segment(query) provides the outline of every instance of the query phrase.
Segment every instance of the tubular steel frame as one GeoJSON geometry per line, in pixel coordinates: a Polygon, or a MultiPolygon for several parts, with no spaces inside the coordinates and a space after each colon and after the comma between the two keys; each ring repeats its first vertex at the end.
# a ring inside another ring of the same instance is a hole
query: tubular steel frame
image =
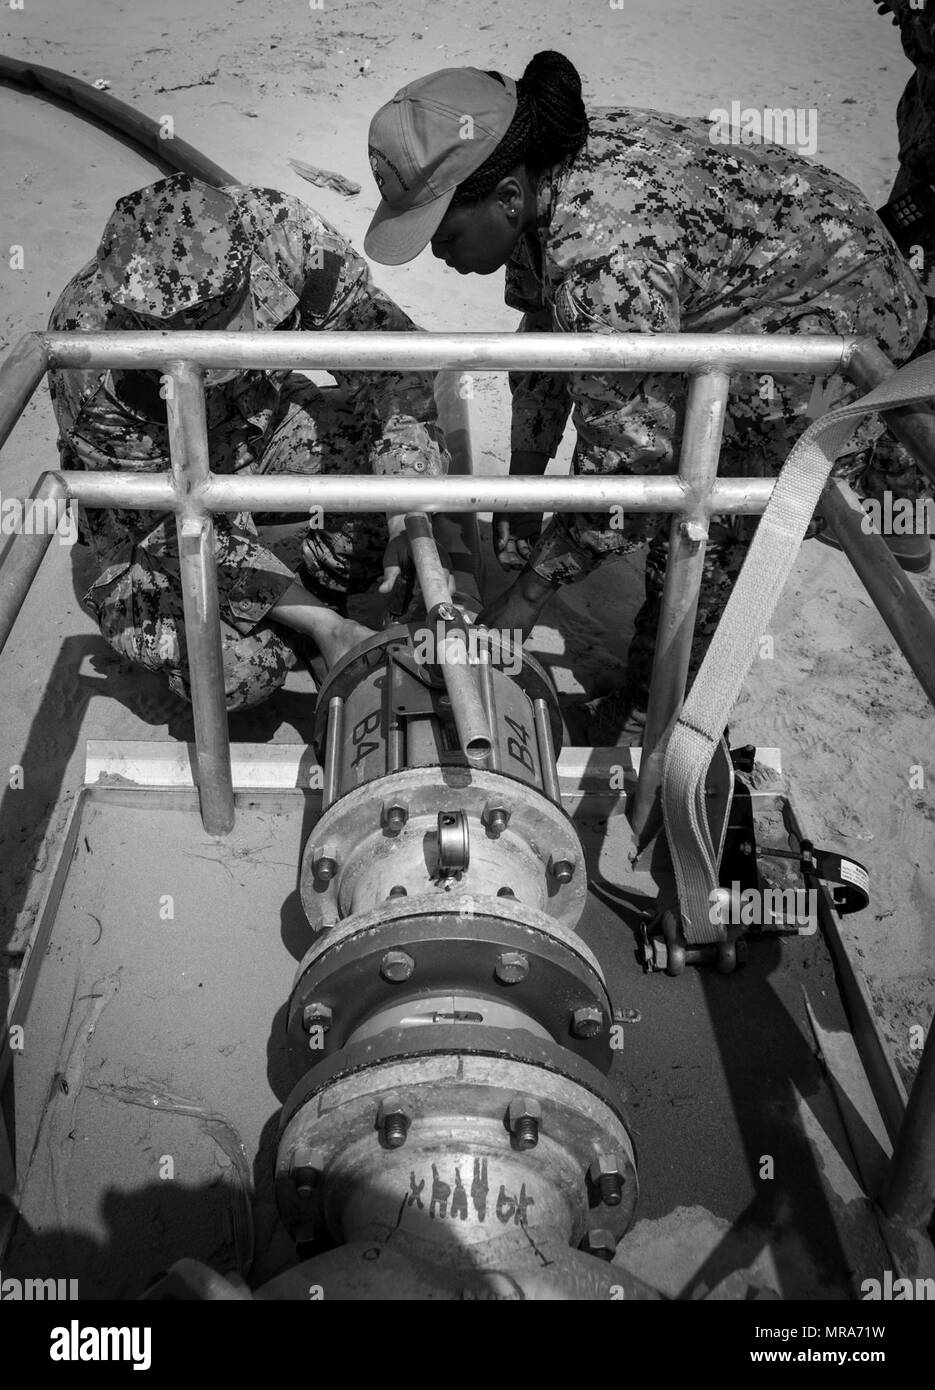
{"type": "MultiPolygon", "coordinates": [[[[313,506],[356,512],[598,511],[620,505],[625,511],[671,513],[670,542],[639,778],[631,819],[642,838],[657,819],[664,745],[683,704],[710,517],[716,513],[762,514],[772,490],[773,479],[717,478],[720,445],[732,372],[844,374],[866,391],[896,370],[871,340],[827,335],[622,335],[251,332],[29,333],[14,346],[0,368],[0,448],[48,369],[150,369],[166,374],[171,471],[161,474],[51,470],[40,476],[31,498],[107,509],[128,508],[175,514],[178,533],[201,811],[206,831],[223,836],[234,826],[234,800],[225,702],[214,540],[213,514],[245,510],[306,513],[313,506]],[[215,475],[211,473],[205,415],[204,370],[265,370],[681,372],[691,377],[678,473],[670,476],[392,478],[215,475]]],[[[935,703],[935,620],[925,605],[894,602],[894,563],[882,538],[854,524],[854,495],[838,482],[823,505],[826,517],[928,695],[935,703]]],[[[918,1227],[929,1221],[935,1190],[935,1046],[930,1035],[896,1145],[883,1201],[889,1216],[918,1227]]],[[[53,535],[15,534],[0,560],[0,646],[2,650],[53,535]]],[[[935,482],[935,416],[926,405],[887,412],[887,425],[935,482]]]]}

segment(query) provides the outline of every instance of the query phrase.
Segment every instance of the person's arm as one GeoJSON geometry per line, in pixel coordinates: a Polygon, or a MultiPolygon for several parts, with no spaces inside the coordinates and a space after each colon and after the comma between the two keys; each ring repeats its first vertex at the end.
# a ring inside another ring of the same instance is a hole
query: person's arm
{"type": "MultiPolygon", "coordinates": [[[[374,285],[366,262],[334,227],[298,199],[269,190],[235,189],[264,256],[298,296],[301,328],[311,331],[420,331],[405,312],[374,285]]],[[[441,476],[447,472],[448,457],[438,424],[433,373],[402,372],[352,373],[333,371],[338,383],[353,391],[356,407],[370,434],[366,441],[371,472],[384,476],[441,476]]],[[[390,540],[381,592],[390,592],[399,574],[397,561],[406,548],[403,514],[387,513],[390,540]]]]}
{"type": "MultiPolygon", "coordinates": [[[[312,331],[419,331],[407,314],[373,283],[367,263],[335,228],[298,198],[271,190],[234,187],[227,190],[236,196],[256,242],[257,250],[298,297],[301,328],[312,331]]],[[[373,428],[370,455],[374,473],[388,475],[442,475],[447,461],[439,447],[433,373],[403,372],[350,373],[334,371],[335,378],[353,388],[358,399],[370,411],[373,428]]]]}
{"type": "MultiPolygon", "coordinates": [[[[511,394],[511,441],[510,476],[542,476],[559,447],[571,407],[571,402],[564,373],[513,372],[508,375],[511,394]]],[[[494,545],[500,564],[507,569],[521,568],[528,560],[531,548],[542,527],[542,513],[505,513],[494,515],[494,545]]],[[[539,332],[552,331],[551,315],[548,309],[526,311],[520,324],[518,332],[539,332]]]]}
{"type": "MultiPolygon", "coordinates": [[[[610,373],[573,373],[568,384],[577,436],[576,473],[599,474],[658,472],[673,464],[683,388],[678,374],[610,373]]],[[[651,254],[615,254],[569,269],[553,299],[555,326],[565,332],[606,334],[621,333],[676,333],[681,327],[679,268],[651,254]]],[[[625,548],[621,519],[608,513],[555,516],[534,549],[529,562],[537,574],[555,585],[571,582],[606,556],[625,548]]]]}

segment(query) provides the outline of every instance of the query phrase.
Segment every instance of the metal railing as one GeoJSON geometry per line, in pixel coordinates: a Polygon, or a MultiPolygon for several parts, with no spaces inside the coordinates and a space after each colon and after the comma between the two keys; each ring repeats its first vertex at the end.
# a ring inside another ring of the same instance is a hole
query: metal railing
{"type": "MultiPolygon", "coordinates": [[[[645,838],[657,819],[665,740],[684,699],[709,519],[715,513],[761,514],[772,490],[771,478],[717,478],[719,457],[731,372],[844,374],[868,388],[895,370],[870,340],[832,336],[463,334],[150,332],[34,333],[22,338],[0,368],[0,447],[47,369],[150,369],[165,374],[171,469],[170,473],[51,471],[42,475],[33,495],[37,500],[73,501],[90,508],[132,508],[176,515],[199,787],[204,824],[209,833],[226,834],[233,825],[234,809],[226,715],[212,515],[242,510],[308,513],[313,506],[355,512],[602,511],[671,513],[670,541],[640,772],[631,818],[638,837],[645,838]],[[215,369],[466,372],[501,370],[685,373],[690,379],[678,473],[670,476],[380,478],[376,476],[220,475],[211,472],[205,416],[203,371],[215,369]]],[[[52,536],[18,535],[0,565],[0,650],[52,536]]],[[[921,641],[918,612],[910,634],[886,597],[892,585],[880,553],[862,545],[864,582],[879,589],[877,602],[907,655],[935,648],[929,631],[921,641]]],[[[926,408],[894,411],[888,422],[935,480],[935,418],[926,408]]],[[[935,675],[929,662],[916,673],[935,700],[935,675]]],[[[841,536],[848,552],[853,538],[841,536]]]]}
{"type": "MultiPolygon", "coordinates": [[[[141,333],[28,333],[8,354],[0,370],[0,447],[48,369],[156,369],[170,378],[167,400],[171,469],[168,473],[49,471],[41,476],[32,495],[37,501],[174,513],[177,523],[202,818],[209,833],[226,834],[234,823],[234,802],[224,694],[213,514],[245,510],[303,513],[316,506],[354,512],[599,511],[612,508],[671,514],[670,542],[639,779],[631,817],[638,835],[649,830],[657,813],[664,745],[684,698],[709,520],[714,513],[762,514],[774,480],[716,477],[731,372],[844,374],[866,391],[896,370],[871,340],[830,336],[633,335],[145,332],[141,333]],[[202,372],[210,368],[335,370],[674,372],[691,376],[678,472],[672,476],[394,478],[214,475],[210,469],[202,372]]],[[[930,699],[935,702],[935,621],[878,536],[863,532],[858,501],[839,481],[826,493],[825,515],[930,699]]],[[[889,1216],[919,1227],[931,1217],[935,1165],[935,1046],[929,1037],[881,1201],[889,1216]]],[[[0,562],[0,647],[1,651],[54,533],[14,535],[0,562]]],[[[935,482],[935,416],[927,406],[899,408],[885,417],[892,431],[935,482]]]]}

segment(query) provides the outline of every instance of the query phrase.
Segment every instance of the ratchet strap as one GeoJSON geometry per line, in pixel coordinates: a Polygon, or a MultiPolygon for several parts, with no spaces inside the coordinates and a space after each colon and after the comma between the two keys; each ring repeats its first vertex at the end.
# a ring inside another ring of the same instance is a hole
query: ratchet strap
{"type": "Polygon", "coordinates": [[[706,809],[706,783],[714,755],[727,756],[721,737],[793,566],[807,528],[838,455],[858,423],[865,415],[935,398],[935,355],[933,351],[908,363],[860,399],[834,409],[811,424],[793,448],[781,470],[723,614],[670,737],[664,761],[661,798],[667,838],[675,872],[684,939],[688,944],[724,942],[729,932],[713,907],[723,835],[714,843],[706,809]]]}

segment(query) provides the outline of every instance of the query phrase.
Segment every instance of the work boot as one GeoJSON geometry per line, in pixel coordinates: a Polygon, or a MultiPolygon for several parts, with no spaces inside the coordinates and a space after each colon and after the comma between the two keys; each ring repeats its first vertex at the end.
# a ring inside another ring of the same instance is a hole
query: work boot
{"type": "MultiPolygon", "coordinates": [[[[909,534],[905,535],[885,534],[882,538],[896,561],[907,572],[922,573],[929,569],[931,562],[931,543],[928,536],[921,534],[909,534]]],[[[840,544],[829,528],[824,528],[816,533],[815,538],[830,547],[841,550],[840,544]]]]}
{"type": "Polygon", "coordinates": [[[929,569],[931,562],[931,543],[929,537],[923,534],[894,535],[890,534],[883,537],[893,556],[904,570],[915,573],[922,573],[929,569]]]}

